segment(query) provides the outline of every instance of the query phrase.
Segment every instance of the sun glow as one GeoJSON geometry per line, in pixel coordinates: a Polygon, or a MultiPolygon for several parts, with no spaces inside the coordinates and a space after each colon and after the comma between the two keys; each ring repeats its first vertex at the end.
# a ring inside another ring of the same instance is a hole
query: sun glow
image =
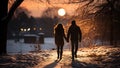
{"type": "Polygon", "coordinates": [[[63,16],[66,14],[65,10],[62,8],[58,10],[58,15],[63,16]]]}

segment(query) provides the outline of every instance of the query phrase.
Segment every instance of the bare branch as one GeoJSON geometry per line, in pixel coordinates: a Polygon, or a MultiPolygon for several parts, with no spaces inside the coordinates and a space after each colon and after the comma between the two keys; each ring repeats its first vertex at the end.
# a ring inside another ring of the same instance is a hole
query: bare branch
{"type": "Polygon", "coordinates": [[[14,12],[16,9],[24,0],[16,0],[12,6],[11,7],[9,12],[8,13],[7,17],[6,18],[7,22],[5,23],[9,23],[8,22],[12,17],[14,13],[14,12]]]}

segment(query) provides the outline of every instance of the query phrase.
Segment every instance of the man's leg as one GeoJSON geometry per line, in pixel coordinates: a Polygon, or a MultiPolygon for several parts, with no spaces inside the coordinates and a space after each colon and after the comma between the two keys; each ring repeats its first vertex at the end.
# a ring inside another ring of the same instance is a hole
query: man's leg
{"type": "Polygon", "coordinates": [[[75,56],[77,59],[77,55],[78,47],[78,41],[76,41],[75,44],[75,56]]]}
{"type": "Polygon", "coordinates": [[[74,43],[72,41],[71,45],[72,49],[71,48],[72,54],[72,61],[74,61],[74,43]]]}

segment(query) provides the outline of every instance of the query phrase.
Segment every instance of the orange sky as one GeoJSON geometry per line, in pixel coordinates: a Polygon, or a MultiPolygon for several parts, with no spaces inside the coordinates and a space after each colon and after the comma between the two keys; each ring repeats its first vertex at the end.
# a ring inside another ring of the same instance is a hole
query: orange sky
{"type": "MultiPolygon", "coordinates": [[[[32,16],[38,17],[42,15],[43,11],[44,11],[49,7],[51,7],[51,5],[47,4],[48,3],[43,3],[37,2],[37,0],[32,1],[34,0],[25,0],[20,6],[27,8],[31,13],[32,16]]],[[[79,4],[52,4],[52,6],[60,7],[63,7],[68,15],[73,15],[77,12],[74,11],[78,8],[79,4]]],[[[83,5],[82,3],[81,6],[83,5]]]]}
{"type": "Polygon", "coordinates": [[[33,1],[29,0],[25,0],[20,6],[27,8],[31,13],[31,15],[32,15],[36,17],[40,16],[41,14],[45,9],[46,8],[45,5],[41,5],[33,1]]]}

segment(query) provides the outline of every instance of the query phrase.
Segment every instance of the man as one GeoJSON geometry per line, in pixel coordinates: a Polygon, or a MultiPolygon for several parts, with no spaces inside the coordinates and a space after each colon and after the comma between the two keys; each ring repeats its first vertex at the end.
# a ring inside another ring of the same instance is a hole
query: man
{"type": "Polygon", "coordinates": [[[78,42],[81,42],[82,34],[79,26],[77,26],[75,21],[74,19],[71,23],[71,25],[68,30],[67,37],[67,42],[69,42],[69,38],[71,38],[70,41],[71,39],[71,44],[72,50],[71,48],[72,54],[72,59],[74,62],[74,57],[77,58],[77,54],[78,46],[78,42]]]}

